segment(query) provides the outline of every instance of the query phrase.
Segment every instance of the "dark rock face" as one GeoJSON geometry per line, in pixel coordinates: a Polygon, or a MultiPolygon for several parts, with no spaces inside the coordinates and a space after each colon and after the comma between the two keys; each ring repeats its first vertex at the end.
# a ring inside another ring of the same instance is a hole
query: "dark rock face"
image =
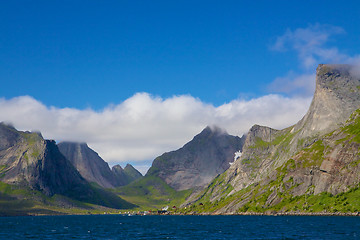
{"type": "Polygon", "coordinates": [[[112,188],[126,185],[133,181],[142,176],[138,171],[129,164],[123,169],[118,165],[114,166],[112,170],[110,168],[108,164],[94,151],[88,147],[86,143],[63,142],[58,144],[59,149],[64,156],[68,159],[79,172],[83,178],[90,182],[94,182],[105,188],[112,188]]]}
{"type": "Polygon", "coordinates": [[[234,161],[234,153],[242,150],[243,142],[241,138],[230,135],[218,128],[214,128],[206,127],[201,133],[196,136],[188,143],[178,150],[166,153],[156,158],[153,162],[152,166],[149,170],[146,175],[153,175],[159,177],[176,190],[180,190],[189,189],[195,187],[204,187],[217,175],[222,173],[229,168],[230,163],[234,161]]]}
{"type": "Polygon", "coordinates": [[[142,174],[137,170],[130,164],[127,164],[125,168],[123,169],[120,165],[116,165],[112,167],[112,171],[114,174],[118,182],[119,186],[123,186],[128,184],[142,177],[142,174]]]}
{"type": "Polygon", "coordinates": [[[61,194],[69,196],[76,191],[81,191],[82,194],[91,194],[91,190],[87,188],[87,183],[80,175],[67,159],[60,153],[54,141],[44,140],[39,134],[27,132],[21,132],[12,127],[1,123],[0,126],[0,163],[1,167],[0,172],[0,181],[12,184],[26,186],[41,191],[50,196],[54,194],[61,194]]]}
{"type": "Polygon", "coordinates": [[[64,156],[68,159],[79,172],[83,178],[90,182],[94,182],[105,188],[112,188],[119,185],[115,176],[111,170],[106,162],[94,151],[88,147],[86,143],[63,142],[58,144],[59,149],[64,156]]]}

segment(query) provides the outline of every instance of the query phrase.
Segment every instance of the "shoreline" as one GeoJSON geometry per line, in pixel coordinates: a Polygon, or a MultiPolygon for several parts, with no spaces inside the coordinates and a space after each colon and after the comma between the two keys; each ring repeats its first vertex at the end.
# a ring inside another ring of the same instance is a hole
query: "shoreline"
{"type": "Polygon", "coordinates": [[[356,217],[360,216],[360,212],[350,212],[346,213],[340,212],[285,212],[276,212],[266,213],[252,212],[230,213],[198,213],[194,212],[184,213],[168,212],[160,214],[153,212],[129,212],[127,213],[113,213],[109,212],[88,214],[78,213],[80,214],[69,214],[65,213],[51,214],[33,214],[29,213],[9,215],[0,215],[0,217],[20,217],[27,216],[31,217],[35,216],[79,216],[102,215],[112,215],[133,216],[349,216],[356,217]]]}
{"type": "MultiPolygon", "coordinates": [[[[247,212],[246,212],[242,213],[238,213],[230,214],[232,213],[226,214],[228,213],[220,214],[209,213],[195,214],[192,215],[216,215],[233,216],[360,216],[360,212],[349,213],[337,212],[332,213],[328,212],[311,212],[313,213],[305,212],[298,213],[288,212],[268,213],[247,212]]],[[[192,214],[184,214],[186,215],[190,215],[192,214]]]]}

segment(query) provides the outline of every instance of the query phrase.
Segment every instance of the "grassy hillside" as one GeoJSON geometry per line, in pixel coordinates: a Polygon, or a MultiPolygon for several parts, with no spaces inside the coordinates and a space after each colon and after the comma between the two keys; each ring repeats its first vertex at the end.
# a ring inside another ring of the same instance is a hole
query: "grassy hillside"
{"type": "Polygon", "coordinates": [[[115,194],[113,193],[93,185],[91,187],[95,193],[91,196],[83,196],[81,201],[76,200],[60,195],[47,196],[39,191],[34,190],[24,187],[16,186],[0,182],[0,216],[27,215],[46,215],[69,214],[97,214],[105,212],[117,212],[121,209],[127,209],[136,207],[136,206],[120,198],[115,194]]]}
{"type": "Polygon", "coordinates": [[[115,191],[119,196],[127,201],[139,206],[138,209],[146,210],[155,209],[159,209],[165,206],[178,206],[185,201],[186,197],[190,195],[191,190],[180,191],[176,191],[168,185],[161,179],[155,176],[146,176],[126,186],[117,188],[115,191]]]}

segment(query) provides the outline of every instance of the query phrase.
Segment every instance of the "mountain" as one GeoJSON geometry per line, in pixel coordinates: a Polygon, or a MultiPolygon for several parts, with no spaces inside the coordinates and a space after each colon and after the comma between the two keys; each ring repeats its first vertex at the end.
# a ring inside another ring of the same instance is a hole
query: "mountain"
{"type": "Polygon", "coordinates": [[[112,188],[118,185],[118,181],[106,162],[94,151],[88,147],[86,143],[64,142],[58,143],[58,146],[60,151],[73,165],[79,172],[83,178],[90,182],[94,182],[105,188],[112,188]]]}
{"type": "Polygon", "coordinates": [[[130,164],[127,164],[124,169],[119,165],[116,165],[112,167],[112,172],[113,172],[118,183],[118,186],[123,186],[128,184],[142,177],[142,174],[130,164]]]}
{"type": "Polygon", "coordinates": [[[176,151],[165,153],[154,160],[151,167],[145,176],[154,176],[158,177],[164,181],[177,191],[181,190],[190,189],[196,187],[204,187],[217,175],[222,173],[229,168],[230,163],[234,161],[235,153],[242,150],[243,142],[242,138],[231,136],[221,129],[217,127],[206,127],[201,133],[195,136],[192,140],[176,151]]]}
{"type": "Polygon", "coordinates": [[[83,178],[90,182],[93,182],[105,188],[112,188],[120,186],[126,185],[142,176],[133,166],[129,164],[123,170],[119,164],[110,169],[109,165],[94,151],[85,143],[67,142],[62,142],[58,144],[59,149],[64,156],[68,159],[79,172],[83,178]]]}
{"type": "Polygon", "coordinates": [[[280,211],[359,211],[360,205],[355,201],[349,201],[360,194],[359,184],[360,158],[360,109],[360,78],[351,74],[352,66],[344,65],[318,65],[316,79],[316,90],[310,108],[304,117],[295,125],[282,130],[277,130],[262,126],[255,125],[248,132],[241,157],[223,174],[214,179],[211,183],[193,202],[206,202],[207,211],[222,213],[280,211]]]}
{"type": "Polygon", "coordinates": [[[317,69],[315,93],[310,107],[308,111],[301,121],[294,126],[294,131],[299,131],[299,137],[303,138],[317,134],[323,134],[338,128],[340,124],[344,123],[355,110],[359,108],[360,104],[360,98],[359,89],[360,81],[359,77],[353,76],[352,71],[353,66],[349,65],[330,65],[320,64],[317,69]]]}
{"type": "Polygon", "coordinates": [[[1,169],[0,181],[11,184],[28,186],[33,189],[41,191],[47,195],[61,194],[68,195],[72,192],[80,190],[87,194],[92,192],[86,188],[87,183],[80,175],[72,165],[59,151],[54,141],[44,140],[39,133],[21,132],[10,126],[0,123],[0,161],[1,169]]]}
{"type": "Polygon", "coordinates": [[[5,209],[0,208],[0,216],[5,212],[8,214],[25,214],[36,211],[40,211],[41,213],[50,211],[49,208],[55,208],[56,212],[61,211],[58,207],[71,209],[78,207],[84,209],[94,209],[95,206],[89,206],[88,203],[113,208],[129,208],[135,206],[127,202],[112,193],[88,183],[65,157],[61,154],[54,140],[44,140],[40,133],[35,133],[18,131],[13,127],[0,122],[0,194],[1,206],[5,206],[5,209]]]}

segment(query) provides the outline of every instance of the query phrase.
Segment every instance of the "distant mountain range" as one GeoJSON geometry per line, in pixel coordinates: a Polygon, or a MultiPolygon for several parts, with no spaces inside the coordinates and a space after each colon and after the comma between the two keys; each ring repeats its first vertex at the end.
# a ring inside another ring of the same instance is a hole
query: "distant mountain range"
{"type": "Polygon", "coordinates": [[[310,108],[304,117],[296,124],[285,129],[277,130],[264,126],[254,125],[244,137],[231,136],[224,130],[214,126],[206,128],[180,149],[162,154],[154,160],[151,167],[144,177],[133,167],[129,164],[123,169],[119,164],[112,168],[94,151],[84,143],[63,142],[57,145],[54,141],[43,139],[40,133],[22,132],[9,125],[0,122],[0,215],[23,214],[47,214],[68,213],[90,211],[94,212],[106,209],[154,209],[171,204],[178,212],[191,213],[231,214],[249,212],[271,213],[284,212],[296,213],[311,212],[360,212],[360,206],[360,95],[360,77],[352,75],[352,66],[344,65],[321,65],[317,67],[316,82],[316,90],[310,108]]]}

